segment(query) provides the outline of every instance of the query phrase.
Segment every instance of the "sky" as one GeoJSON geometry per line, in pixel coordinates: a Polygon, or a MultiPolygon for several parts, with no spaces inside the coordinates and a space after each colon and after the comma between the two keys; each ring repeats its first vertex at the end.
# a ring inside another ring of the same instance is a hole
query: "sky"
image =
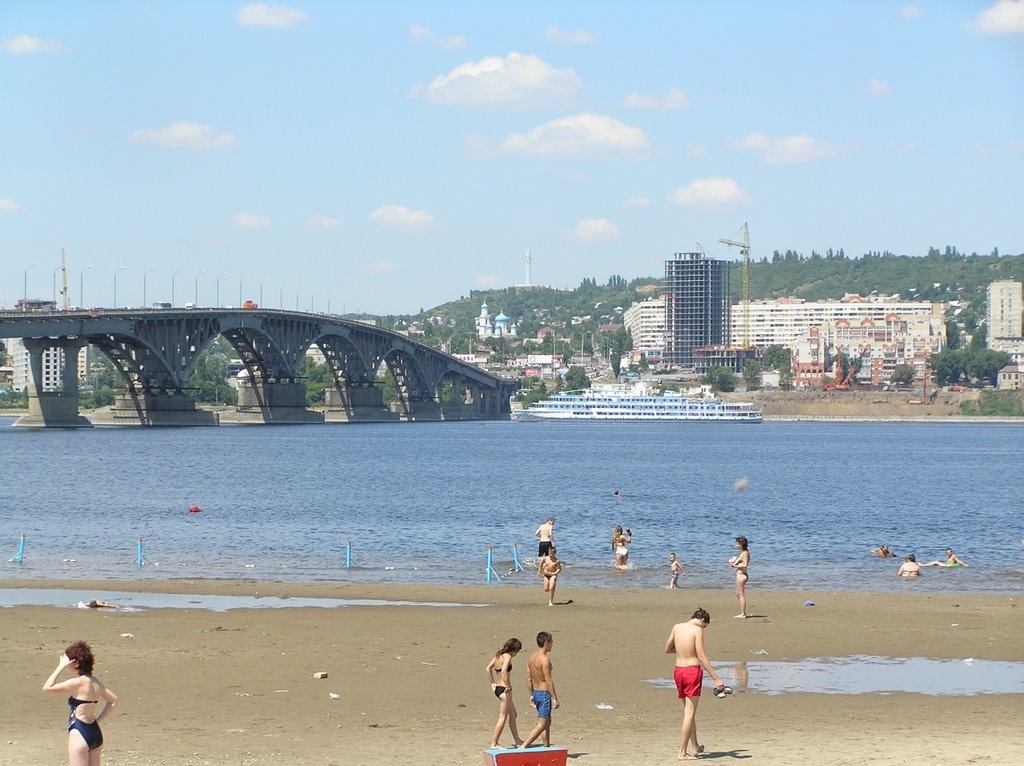
{"type": "Polygon", "coordinates": [[[528,252],[532,284],[571,289],[586,279],[660,277],[673,253],[703,250],[711,257],[736,260],[740,252],[718,240],[739,240],[747,222],[754,261],[778,251],[925,254],[930,246],[986,253],[1024,253],[1024,0],[823,3],[818,0],[691,2],[291,2],[3,0],[0,4],[0,309],[24,297],[50,299],[60,287],[60,252],[65,251],[70,305],[137,306],[158,301],[238,306],[240,298],[300,310],[406,315],[485,289],[526,284],[528,252]]]}

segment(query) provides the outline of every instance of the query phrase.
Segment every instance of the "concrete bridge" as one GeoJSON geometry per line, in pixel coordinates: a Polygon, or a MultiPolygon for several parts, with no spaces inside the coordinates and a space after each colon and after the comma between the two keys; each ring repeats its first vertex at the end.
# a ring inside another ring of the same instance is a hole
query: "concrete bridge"
{"type": "Polygon", "coordinates": [[[197,409],[186,384],[201,352],[215,338],[222,335],[234,348],[249,374],[239,389],[234,421],[256,423],[366,422],[509,419],[509,399],[518,386],[516,380],[499,377],[398,333],[354,321],[326,315],[266,309],[99,309],[44,312],[0,312],[0,337],[22,338],[30,355],[29,415],[21,417],[14,425],[45,427],[89,427],[93,423],[78,413],[78,351],[90,343],[109,358],[124,380],[126,390],[109,410],[98,413],[98,422],[122,425],[215,425],[220,421],[216,413],[197,409]],[[304,384],[297,373],[308,348],[318,345],[333,373],[334,389],[327,389],[324,412],[306,409],[304,384]],[[63,389],[43,391],[42,360],[46,348],[64,349],[63,389]],[[397,401],[385,403],[376,377],[386,368],[397,382],[397,401]]]}

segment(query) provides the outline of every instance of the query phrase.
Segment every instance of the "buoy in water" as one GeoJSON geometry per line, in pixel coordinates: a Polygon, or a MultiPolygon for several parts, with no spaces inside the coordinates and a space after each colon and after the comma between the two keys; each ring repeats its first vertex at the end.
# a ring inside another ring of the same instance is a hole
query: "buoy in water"
{"type": "Polygon", "coordinates": [[[188,508],[188,512],[191,513],[201,513],[202,509],[198,506],[197,505],[193,505],[188,508]]]}

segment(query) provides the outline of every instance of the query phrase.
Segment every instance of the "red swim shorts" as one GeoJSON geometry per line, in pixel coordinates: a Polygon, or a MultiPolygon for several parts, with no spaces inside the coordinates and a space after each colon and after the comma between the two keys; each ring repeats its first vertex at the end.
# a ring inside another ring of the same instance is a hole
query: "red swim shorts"
{"type": "Polygon", "coordinates": [[[703,678],[703,668],[699,665],[694,666],[675,667],[674,672],[674,678],[678,692],[679,698],[700,696],[703,678]]]}

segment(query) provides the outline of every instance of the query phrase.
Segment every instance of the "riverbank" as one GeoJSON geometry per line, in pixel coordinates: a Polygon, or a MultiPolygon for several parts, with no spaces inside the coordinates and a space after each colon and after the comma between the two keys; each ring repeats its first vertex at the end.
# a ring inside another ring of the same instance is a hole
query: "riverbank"
{"type": "MultiPolygon", "coordinates": [[[[735,599],[729,590],[580,589],[561,583],[555,608],[549,608],[537,582],[483,586],[291,584],[194,580],[133,583],[0,581],[1,588],[66,587],[81,592],[134,589],[149,592],[483,604],[487,606],[363,606],[232,610],[162,609],[127,612],[39,606],[6,608],[0,627],[0,682],[10,700],[0,749],[0,762],[17,766],[65,763],[64,702],[38,691],[67,642],[89,640],[97,653],[97,674],[120,695],[120,706],[105,726],[107,762],[125,765],[276,764],[479,764],[498,710],[482,669],[491,654],[508,636],[519,636],[530,651],[537,630],[555,633],[554,674],[561,706],[554,716],[553,741],[566,746],[579,766],[675,763],[681,709],[674,692],[648,682],[670,677],[673,661],[662,651],[670,627],[701,605],[713,614],[705,639],[713,662],[721,667],[739,662],[865,655],[1024,662],[1024,616],[1014,596],[942,593],[750,592],[751,620],[734,620],[735,599]]],[[[1019,757],[1019,716],[1024,694],[920,695],[909,689],[891,694],[775,694],[745,690],[737,684],[737,694],[721,701],[706,693],[699,711],[700,738],[717,763],[753,757],[760,763],[905,763],[907,759],[1011,764],[1019,757]]],[[[522,734],[536,722],[524,686],[525,656],[519,655],[512,675],[522,734]]]]}

